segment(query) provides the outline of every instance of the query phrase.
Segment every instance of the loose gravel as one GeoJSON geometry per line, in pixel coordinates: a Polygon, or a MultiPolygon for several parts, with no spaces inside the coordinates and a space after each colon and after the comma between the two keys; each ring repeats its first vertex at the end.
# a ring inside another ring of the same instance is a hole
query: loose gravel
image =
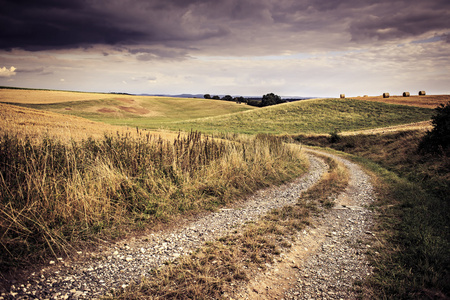
{"type": "Polygon", "coordinates": [[[350,299],[371,298],[365,294],[360,285],[373,271],[366,258],[366,254],[374,235],[370,230],[373,224],[373,211],[368,208],[375,199],[375,194],[369,177],[358,165],[337,156],[318,151],[310,151],[310,152],[328,156],[340,161],[348,168],[350,176],[348,185],[345,191],[335,197],[335,207],[330,210],[325,210],[313,218],[312,226],[299,233],[293,246],[288,252],[282,254],[281,258],[264,273],[259,274],[243,287],[239,287],[233,294],[233,299],[281,299],[285,300],[310,299],[350,299]]]}
{"type": "Polygon", "coordinates": [[[173,231],[156,233],[146,236],[131,239],[112,245],[99,245],[98,251],[94,253],[78,253],[79,259],[71,261],[65,261],[61,258],[49,262],[49,266],[33,274],[23,283],[13,284],[10,290],[0,294],[0,299],[90,299],[99,298],[112,290],[126,287],[132,282],[139,282],[142,277],[148,275],[152,269],[156,268],[183,255],[188,254],[206,242],[224,236],[226,232],[237,228],[247,222],[255,219],[273,209],[296,203],[301,194],[317,182],[328,167],[322,160],[310,155],[310,168],[308,173],[291,183],[282,186],[265,189],[257,192],[240,205],[222,209],[218,212],[211,213],[173,231]]]}
{"type": "Polygon", "coordinates": [[[367,276],[371,275],[373,271],[366,258],[367,249],[370,248],[370,240],[374,235],[370,230],[373,224],[373,211],[369,209],[370,204],[376,199],[369,176],[357,165],[339,157],[331,156],[335,159],[342,161],[350,171],[350,178],[348,188],[336,199],[337,205],[332,211],[321,217],[317,229],[325,233],[325,239],[318,251],[301,264],[298,273],[298,278],[296,286],[285,293],[285,299],[355,299],[366,296],[362,292],[359,285],[367,276]]]}

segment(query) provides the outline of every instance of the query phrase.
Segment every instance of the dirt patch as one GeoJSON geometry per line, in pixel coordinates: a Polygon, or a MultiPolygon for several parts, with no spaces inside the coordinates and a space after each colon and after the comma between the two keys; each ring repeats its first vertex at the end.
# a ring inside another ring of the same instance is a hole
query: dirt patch
{"type": "Polygon", "coordinates": [[[244,295],[250,299],[279,299],[284,298],[285,291],[295,286],[300,280],[297,274],[302,268],[302,262],[306,260],[309,256],[314,255],[323,242],[325,238],[326,231],[322,228],[305,230],[299,234],[297,241],[288,252],[282,254],[280,259],[274,264],[268,267],[268,271],[259,273],[250,282],[247,286],[244,295]]]}
{"type": "Polygon", "coordinates": [[[150,111],[144,108],[140,107],[134,107],[118,106],[119,109],[130,113],[142,115],[148,114],[150,111]]]}
{"type": "Polygon", "coordinates": [[[104,113],[114,113],[115,111],[115,110],[108,108],[100,108],[102,109],[98,109],[97,112],[104,113]]]}
{"type": "Polygon", "coordinates": [[[398,96],[392,96],[388,98],[383,98],[382,96],[360,97],[355,97],[355,99],[369,101],[374,101],[387,103],[404,105],[421,107],[426,108],[436,108],[440,104],[444,104],[450,101],[450,95],[427,95],[423,96],[412,96],[408,97],[398,96]]]}
{"type": "Polygon", "coordinates": [[[132,104],[136,102],[135,100],[130,98],[131,99],[125,98],[114,98],[114,100],[116,100],[120,101],[124,103],[127,103],[132,104]]]}

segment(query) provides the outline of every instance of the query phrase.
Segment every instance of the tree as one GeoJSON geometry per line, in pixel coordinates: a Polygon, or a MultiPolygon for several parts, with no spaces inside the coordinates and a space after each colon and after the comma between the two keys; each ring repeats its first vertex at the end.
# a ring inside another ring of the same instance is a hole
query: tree
{"type": "Polygon", "coordinates": [[[230,95],[224,95],[226,96],[222,97],[222,100],[229,101],[233,101],[233,97],[230,95]]]}
{"type": "Polygon", "coordinates": [[[209,94],[205,94],[204,97],[206,99],[211,99],[211,95],[209,94]]]}
{"type": "Polygon", "coordinates": [[[262,99],[261,106],[267,106],[274,105],[286,102],[282,100],[281,97],[272,93],[270,93],[265,95],[264,95],[262,99]]]}
{"type": "Polygon", "coordinates": [[[450,153],[450,102],[447,102],[447,105],[441,104],[435,109],[436,113],[432,118],[433,129],[426,134],[421,141],[418,148],[420,152],[439,153],[450,153]]]}
{"type": "Polygon", "coordinates": [[[240,96],[233,99],[237,102],[235,103],[241,104],[242,102],[246,102],[245,101],[244,97],[240,96]]]}
{"type": "Polygon", "coordinates": [[[215,100],[220,100],[220,97],[216,95],[211,98],[215,100]]]}

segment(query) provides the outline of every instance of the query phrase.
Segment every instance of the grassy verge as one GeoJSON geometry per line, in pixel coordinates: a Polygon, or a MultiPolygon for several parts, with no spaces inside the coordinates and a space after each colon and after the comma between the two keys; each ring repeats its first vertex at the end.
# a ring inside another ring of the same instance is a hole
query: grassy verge
{"type": "Polygon", "coordinates": [[[143,280],[140,284],[132,285],[118,294],[110,297],[116,299],[203,299],[208,298],[215,299],[229,295],[233,285],[239,282],[245,282],[252,278],[254,273],[267,269],[266,263],[270,264],[284,251],[288,251],[295,239],[296,233],[311,223],[311,215],[321,210],[332,206],[331,197],[344,190],[348,182],[348,174],[346,168],[333,160],[327,158],[330,168],[319,183],[302,195],[297,204],[272,211],[257,221],[246,224],[242,230],[237,230],[214,242],[208,243],[191,255],[154,271],[152,276],[143,280]]]}
{"type": "Polygon", "coordinates": [[[44,138],[39,141],[4,135],[0,137],[0,248],[0,269],[5,270],[44,258],[49,254],[57,255],[70,250],[75,245],[94,240],[98,237],[111,238],[123,235],[126,231],[150,228],[159,224],[172,222],[180,215],[215,208],[230,202],[261,187],[284,182],[297,176],[304,172],[306,163],[299,148],[286,146],[280,138],[264,135],[249,137],[235,136],[233,141],[228,141],[213,139],[195,132],[170,140],[166,140],[147,134],[133,137],[129,134],[108,135],[98,140],[88,139],[67,144],[51,138],[44,138]]]}
{"type": "Polygon", "coordinates": [[[376,207],[379,212],[377,225],[378,237],[371,255],[372,262],[375,267],[375,275],[367,282],[367,286],[375,292],[380,299],[435,299],[444,299],[450,295],[450,227],[450,204],[448,200],[450,189],[450,158],[446,156],[423,156],[416,153],[417,145],[424,133],[411,131],[381,135],[342,136],[332,142],[330,137],[298,137],[306,144],[326,146],[357,155],[356,159],[374,172],[378,176],[377,189],[380,200],[376,207]]]}

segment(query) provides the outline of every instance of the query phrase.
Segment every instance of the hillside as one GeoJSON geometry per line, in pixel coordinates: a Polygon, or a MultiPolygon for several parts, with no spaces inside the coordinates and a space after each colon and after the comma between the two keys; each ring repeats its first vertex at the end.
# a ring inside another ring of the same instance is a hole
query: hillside
{"type": "MultiPolygon", "coordinates": [[[[110,125],[105,123],[92,121],[84,118],[23,107],[0,103],[0,135],[12,135],[21,138],[28,137],[34,139],[40,139],[45,136],[66,142],[73,140],[78,141],[91,137],[95,139],[104,137],[105,134],[126,134],[135,136],[137,132],[136,128],[132,127],[118,126],[110,125]]],[[[157,132],[151,132],[151,134],[160,136],[166,139],[173,139],[177,137],[177,134],[173,133],[159,131],[157,132]]]]}
{"type": "Polygon", "coordinates": [[[247,112],[173,123],[165,125],[164,128],[174,130],[178,129],[185,130],[192,128],[205,132],[228,131],[250,134],[260,133],[283,134],[310,133],[329,133],[335,130],[344,131],[350,131],[363,130],[419,122],[429,120],[432,113],[432,109],[359,100],[347,99],[313,99],[273,106],[247,112]]]}
{"type": "Polygon", "coordinates": [[[197,98],[193,99],[149,96],[139,96],[112,94],[98,94],[56,91],[24,90],[0,89],[0,102],[14,104],[30,108],[77,116],[114,125],[121,125],[144,128],[158,129],[162,123],[214,116],[256,109],[247,105],[231,102],[201,99],[197,98]]]}
{"type": "Polygon", "coordinates": [[[38,110],[57,113],[61,120],[56,122],[68,124],[68,115],[80,117],[94,121],[115,125],[154,130],[186,131],[197,130],[207,133],[222,132],[229,132],[251,134],[261,133],[284,134],[327,134],[336,130],[343,132],[357,132],[389,127],[393,130],[404,128],[406,124],[415,123],[414,128],[429,128],[429,123],[416,123],[430,120],[432,108],[449,100],[449,96],[431,96],[393,97],[386,99],[379,97],[363,97],[356,99],[316,99],[299,101],[265,108],[257,108],[232,102],[201,99],[197,98],[191,99],[149,96],[139,96],[112,94],[100,94],[54,91],[0,89],[0,101],[38,110]]]}

